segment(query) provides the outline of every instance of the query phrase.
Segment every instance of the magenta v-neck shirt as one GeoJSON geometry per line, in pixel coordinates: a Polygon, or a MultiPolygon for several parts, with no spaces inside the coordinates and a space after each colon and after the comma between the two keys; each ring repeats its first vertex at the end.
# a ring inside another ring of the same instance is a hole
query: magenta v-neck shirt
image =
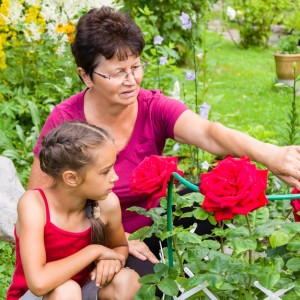
{"type": "MultiPolygon", "coordinates": [[[[181,102],[164,96],[161,91],[140,89],[138,96],[138,112],[134,130],[130,139],[126,147],[118,153],[115,166],[115,170],[119,177],[113,190],[120,199],[122,214],[122,220],[125,231],[131,233],[142,227],[152,223],[151,219],[139,215],[134,212],[129,212],[126,209],[132,206],[147,207],[148,197],[142,197],[131,193],[129,182],[134,168],[146,157],[152,155],[162,155],[166,140],[169,138],[174,139],[174,126],[179,116],[189,108],[181,102]]],[[[34,150],[34,155],[38,158],[38,153],[41,147],[42,136],[46,135],[50,130],[56,127],[63,122],[75,120],[86,122],[84,111],[84,90],[57,105],[47,119],[41,132],[34,150]]],[[[158,206],[159,198],[154,205],[158,206]]]]}

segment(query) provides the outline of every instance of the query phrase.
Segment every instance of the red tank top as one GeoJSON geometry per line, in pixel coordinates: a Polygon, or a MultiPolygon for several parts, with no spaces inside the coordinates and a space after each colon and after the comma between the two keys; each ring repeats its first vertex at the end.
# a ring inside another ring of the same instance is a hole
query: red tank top
{"type": "MultiPolygon", "coordinates": [[[[44,240],[46,255],[46,259],[47,263],[53,261],[59,260],[75,253],[87,246],[91,244],[91,227],[84,231],[76,233],[63,230],[51,223],[50,218],[50,214],[47,199],[42,189],[37,189],[43,198],[46,210],[46,223],[44,229],[44,240]]],[[[14,232],[16,245],[16,265],[11,286],[10,287],[7,294],[7,300],[16,300],[25,294],[28,290],[20,256],[19,241],[15,228],[14,232]]],[[[89,274],[92,270],[92,266],[90,265],[71,278],[83,286],[90,278],[89,274]]]]}

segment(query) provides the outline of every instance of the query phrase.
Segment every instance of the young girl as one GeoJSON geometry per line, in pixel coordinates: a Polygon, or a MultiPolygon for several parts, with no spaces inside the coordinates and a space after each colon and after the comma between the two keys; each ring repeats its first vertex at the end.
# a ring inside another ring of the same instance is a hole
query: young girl
{"type": "Polygon", "coordinates": [[[107,198],[118,178],[114,170],[114,165],[116,158],[116,150],[111,137],[106,131],[98,127],[80,122],[66,122],[51,131],[48,135],[43,138],[42,147],[39,154],[41,169],[53,178],[53,183],[49,188],[26,191],[20,199],[18,205],[18,218],[15,229],[16,247],[16,267],[12,283],[8,291],[7,300],[56,299],[72,300],[87,299],[133,299],[140,286],[138,282],[139,276],[132,270],[123,268],[128,255],[128,246],[122,225],[119,202],[116,196],[107,198]],[[101,212],[99,207],[98,202],[101,202],[101,212]]]}

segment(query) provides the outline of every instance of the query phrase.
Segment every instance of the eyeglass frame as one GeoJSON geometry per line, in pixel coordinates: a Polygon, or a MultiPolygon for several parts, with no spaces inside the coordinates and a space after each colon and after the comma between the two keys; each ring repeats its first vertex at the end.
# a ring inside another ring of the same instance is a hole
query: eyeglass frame
{"type": "MultiPolygon", "coordinates": [[[[112,75],[109,76],[104,74],[99,73],[99,72],[94,71],[92,72],[99,76],[105,79],[111,80],[112,76],[111,78],[112,75]]],[[[137,67],[142,67],[143,71],[145,71],[145,69],[149,66],[149,62],[146,61],[141,59],[141,65],[137,67]]],[[[135,77],[134,71],[136,71],[136,69],[132,70],[131,72],[121,71],[120,72],[126,73],[125,78],[124,76],[123,82],[128,79],[128,77],[130,74],[134,76],[132,77],[135,77]]]]}

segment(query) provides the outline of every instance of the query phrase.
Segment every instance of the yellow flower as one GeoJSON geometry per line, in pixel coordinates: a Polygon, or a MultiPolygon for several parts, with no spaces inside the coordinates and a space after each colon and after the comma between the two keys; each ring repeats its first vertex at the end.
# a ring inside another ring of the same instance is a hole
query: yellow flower
{"type": "Polygon", "coordinates": [[[8,0],[2,0],[0,6],[0,31],[4,31],[6,32],[8,31],[8,27],[5,18],[6,16],[8,19],[10,6],[10,1],[8,0]]]}
{"type": "Polygon", "coordinates": [[[35,5],[28,8],[25,13],[25,23],[35,23],[40,26],[40,31],[42,34],[45,30],[46,23],[41,13],[40,12],[40,7],[39,5],[35,5]]]}
{"type": "Polygon", "coordinates": [[[71,43],[74,41],[75,35],[75,25],[70,21],[65,25],[59,23],[56,29],[56,32],[66,34],[68,37],[68,42],[71,43]]]}

